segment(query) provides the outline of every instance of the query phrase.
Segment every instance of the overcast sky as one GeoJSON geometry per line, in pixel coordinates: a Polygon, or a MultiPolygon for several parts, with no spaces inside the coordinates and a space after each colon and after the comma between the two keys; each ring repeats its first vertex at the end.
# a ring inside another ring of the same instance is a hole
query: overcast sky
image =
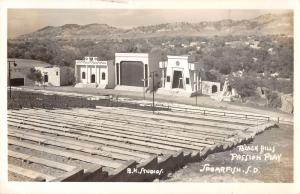
{"type": "Polygon", "coordinates": [[[253,18],[266,13],[284,13],[288,10],[206,10],[133,10],[135,9],[127,10],[116,10],[118,9],[110,10],[85,10],[63,9],[10,9],[8,12],[8,34],[9,38],[35,31],[46,26],[60,26],[66,24],[82,24],[99,23],[106,24],[118,27],[127,28],[138,26],[172,22],[191,22],[193,23],[203,21],[213,21],[225,19],[231,19],[236,20],[253,18]]]}

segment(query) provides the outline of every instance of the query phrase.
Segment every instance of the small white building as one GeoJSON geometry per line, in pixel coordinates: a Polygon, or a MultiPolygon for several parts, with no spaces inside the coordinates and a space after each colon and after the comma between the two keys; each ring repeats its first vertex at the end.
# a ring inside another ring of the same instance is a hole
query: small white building
{"type": "Polygon", "coordinates": [[[198,45],[198,42],[190,42],[189,46],[193,47],[198,45]]]}
{"type": "Polygon", "coordinates": [[[11,62],[10,69],[10,74],[11,72],[10,79],[11,77],[10,82],[12,86],[31,86],[36,84],[33,80],[29,79],[28,76],[31,72],[32,67],[34,69],[36,69],[38,67],[44,67],[51,66],[51,64],[41,61],[27,59],[23,59],[9,58],[8,61],[12,61],[14,61],[16,65],[15,67],[12,62],[11,62]]]}
{"type": "Polygon", "coordinates": [[[220,83],[218,82],[202,81],[201,75],[200,71],[204,71],[199,63],[189,63],[188,56],[167,56],[168,61],[162,61],[158,64],[161,70],[162,77],[161,78],[161,89],[158,91],[161,93],[168,93],[182,95],[186,96],[190,96],[197,93],[199,95],[214,95],[220,92],[220,83]]]}
{"type": "Polygon", "coordinates": [[[202,94],[212,96],[212,95],[216,95],[220,93],[221,83],[219,82],[203,81],[201,81],[200,84],[201,84],[201,88],[202,94]]]}
{"type": "Polygon", "coordinates": [[[100,88],[104,89],[105,88],[114,88],[114,65],[113,61],[100,61],[99,62],[98,57],[90,57],[86,56],[83,60],[76,60],[75,63],[75,77],[76,83],[75,87],[83,87],[100,88]]]}
{"type": "Polygon", "coordinates": [[[188,60],[188,56],[167,56],[167,61],[163,61],[159,63],[159,68],[160,66],[162,76],[161,81],[161,85],[164,90],[175,90],[179,92],[191,94],[197,91],[200,87],[199,88],[200,75],[199,70],[194,63],[189,63],[188,60]]]}
{"type": "Polygon", "coordinates": [[[35,83],[49,86],[60,86],[67,85],[71,83],[73,79],[73,74],[67,69],[69,68],[61,68],[57,66],[48,66],[44,67],[35,67],[35,69],[41,72],[43,80],[42,79],[42,83],[35,83]]]}
{"type": "Polygon", "coordinates": [[[249,46],[250,44],[250,48],[256,49],[260,49],[262,47],[259,47],[260,42],[258,41],[254,41],[250,42],[249,46]]]}

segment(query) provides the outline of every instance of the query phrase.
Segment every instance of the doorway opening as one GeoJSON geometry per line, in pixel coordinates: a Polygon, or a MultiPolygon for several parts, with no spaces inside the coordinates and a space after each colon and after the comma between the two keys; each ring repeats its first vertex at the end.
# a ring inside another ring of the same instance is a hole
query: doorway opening
{"type": "Polygon", "coordinates": [[[217,86],[215,85],[213,85],[212,88],[212,93],[216,93],[218,90],[217,86]]]}
{"type": "Polygon", "coordinates": [[[183,88],[182,71],[177,71],[175,70],[173,74],[173,79],[172,88],[183,88]]]}
{"type": "Polygon", "coordinates": [[[95,83],[95,74],[92,74],[91,77],[91,83],[95,83]]]}
{"type": "Polygon", "coordinates": [[[46,73],[44,76],[44,82],[47,83],[48,81],[48,75],[46,73]]]}
{"type": "Polygon", "coordinates": [[[14,78],[10,80],[11,87],[12,86],[24,86],[24,78],[14,78]]]}

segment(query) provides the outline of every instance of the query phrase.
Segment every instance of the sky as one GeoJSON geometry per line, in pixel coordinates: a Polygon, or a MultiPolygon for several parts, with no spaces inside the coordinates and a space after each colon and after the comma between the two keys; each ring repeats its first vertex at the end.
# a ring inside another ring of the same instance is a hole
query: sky
{"type": "Polygon", "coordinates": [[[181,9],[177,10],[153,9],[99,9],[95,10],[85,9],[8,9],[8,37],[13,38],[23,34],[32,32],[47,26],[60,26],[66,24],[78,24],[82,25],[94,23],[105,24],[117,27],[125,28],[129,28],[137,26],[177,22],[190,22],[192,23],[204,21],[215,21],[225,19],[230,19],[237,20],[254,18],[260,15],[269,13],[278,14],[287,12],[289,10],[224,10],[226,9],[218,10],[211,10],[203,9],[193,10],[181,9]]]}

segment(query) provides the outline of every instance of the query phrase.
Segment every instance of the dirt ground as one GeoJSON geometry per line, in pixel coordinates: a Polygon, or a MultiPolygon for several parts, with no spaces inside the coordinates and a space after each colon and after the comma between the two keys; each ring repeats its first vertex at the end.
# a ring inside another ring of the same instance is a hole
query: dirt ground
{"type": "Polygon", "coordinates": [[[246,145],[251,146],[258,146],[258,152],[255,150],[251,150],[245,151],[241,150],[237,147],[231,150],[209,155],[206,159],[201,162],[188,164],[184,168],[177,171],[174,174],[170,175],[166,182],[252,182],[281,183],[288,183],[293,182],[293,126],[289,125],[280,125],[279,128],[273,128],[262,133],[256,136],[253,142],[246,145]],[[232,161],[232,154],[241,154],[254,156],[261,155],[261,160],[238,161],[235,156],[232,161]],[[231,167],[231,170],[224,173],[219,171],[212,172],[211,170],[206,171],[201,171],[205,165],[209,165],[215,169],[218,167],[231,167]],[[276,160],[270,161],[269,158],[263,156],[267,153],[275,154],[278,156],[282,154],[280,160],[276,160]],[[270,151],[260,154],[261,145],[271,148],[274,146],[274,152],[270,151]],[[234,167],[242,169],[240,172],[236,171],[233,175],[234,170],[233,169],[234,167]],[[249,169],[247,174],[248,167],[249,169]]]}

